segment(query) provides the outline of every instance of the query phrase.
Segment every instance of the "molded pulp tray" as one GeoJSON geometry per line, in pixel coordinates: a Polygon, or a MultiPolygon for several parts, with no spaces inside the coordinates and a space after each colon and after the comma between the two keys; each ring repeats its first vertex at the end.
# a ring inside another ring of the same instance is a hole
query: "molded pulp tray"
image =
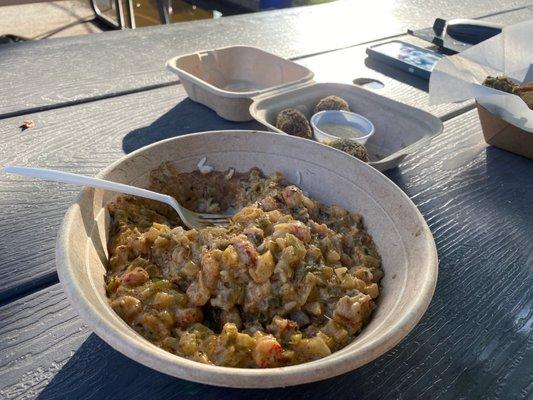
{"type": "Polygon", "coordinates": [[[382,292],[370,322],[351,344],[325,358],[295,366],[265,369],[240,369],[208,365],[176,356],[153,345],[134,331],[111,309],[106,298],[104,280],[109,234],[109,215],[105,207],[115,194],[97,189],[85,188],[65,216],[57,241],[56,260],[59,277],[70,302],[93,331],[115,349],[135,360],[158,371],[177,377],[207,384],[234,387],[279,387],[316,381],[344,373],[367,363],[391,349],[411,331],[427,309],[433,294],[437,277],[437,253],[432,235],[423,217],[409,198],[385,176],[366,164],[335,149],[306,139],[266,132],[244,131],[216,131],[177,137],[155,143],[127,155],[98,174],[99,178],[145,187],[148,182],[150,171],[167,161],[173,162],[179,171],[196,171],[198,161],[205,156],[208,164],[221,171],[233,167],[239,172],[258,166],[267,174],[280,170],[293,183],[301,176],[300,186],[314,198],[326,204],[337,204],[353,212],[361,213],[381,255],[385,276],[381,282],[382,292]]]}
{"type": "Polygon", "coordinates": [[[220,117],[233,121],[247,121],[253,119],[249,113],[249,107],[252,102],[252,98],[265,92],[296,85],[312,80],[314,74],[308,69],[300,65],[257,48],[245,46],[235,46],[200,52],[176,57],[171,59],[167,62],[167,68],[178,75],[189,97],[193,100],[213,109],[220,117]]]}
{"type": "Polygon", "coordinates": [[[381,171],[396,167],[406,155],[422,145],[425,140],[442,133],[443,125],[439,119],[424,111],[387,98],[357,86],[337,83],[316,83],[312,81],[313,73],[303,66],[253,47],[236,46],[190,54],[173,58],[167,62],[167,68],[178,75],[190,98],[212,109],[223,118],[234,121],[246,121],[254,118],[272,131],[284,133],[275,127],[277,112],[289,107],[299,109],[310,119],[315,105],[322,98],[331,95],[336,95],[343,98],[349,103],[351,110],[369,119],[375,125],[376,133],[365,145],[369,152],[370,160],[369,164],[381,171]]]}
{"type": "Polygon", "coordinates": [[[310,120],[315,106],[322,98],[332,95],[340,96],[347,101],[352,111],[369,119],[375,125],[375,133],[365,144],[368,151],[370,160],[369,164],[381,171],[396,167],[406,155],[412,152],[426,140],[441,133],[443,128],[442,122],[431,114],[421,110],[387,98],[371,91],[354,85],[335,83],[312,83],[301,87],[279,93],[264,95],[255,99],[250,108],[251,116],[271,130],[280,133],[284,133],[276,127],[276,115],[285,108],[297,108],[310,120]]]}

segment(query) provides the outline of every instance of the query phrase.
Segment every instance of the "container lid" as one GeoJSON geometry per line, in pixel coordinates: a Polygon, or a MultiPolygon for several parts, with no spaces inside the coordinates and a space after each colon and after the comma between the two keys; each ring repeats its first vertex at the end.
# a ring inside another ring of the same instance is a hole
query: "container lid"
{"type": "Polygon", "coordinates": [[[307,68],[294,62],[251,46],[233,46],[217,49],[197,52],[172,58],[167,63],[167,69],[177,74],[181,79],[199,86],[216,96],[227,98],[253,98],[265,93],[273,93],[283,88],[299,86],[305,83],[311,82],[314,76],[313,72],[307,68]]]}

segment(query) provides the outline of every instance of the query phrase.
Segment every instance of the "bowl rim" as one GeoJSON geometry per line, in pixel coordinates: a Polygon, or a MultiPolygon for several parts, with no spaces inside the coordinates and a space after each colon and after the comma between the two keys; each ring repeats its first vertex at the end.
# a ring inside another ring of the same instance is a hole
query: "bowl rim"
{"type": "MultiPolygon", "coordinates": [[[[438,260],[437,251],[433,236],[423,216],[409,197],[387,177],[367,164],[351,157],[341,151],[316,142],[312,142],[315,146],[322,146],[329,151],[337,152],[373,170],[377,178],[397,192],[399,196],[409,203],[418,220],[422,231],[427,238],[428,264],[425,269],[426,278],[422,281],[409,308],[394,324],[394,329],[357,349],[358,357],[354,357],[353,352],[340,353],[336,352],[329,356],[318,360],[290,366],[262,369],[250,369],[207,365],[172,354],[154,345],[135,332],[120,329],[107,318],[101,317],[78,284],[69,261],[69,240],[68,233],[80,199],[93,188],[83,188],[65,214],[57,236],[55,253],[56,267],[60,281],[70,303],[91,330],[112,347],[133,360],[151,368],[166,374],[195,382],[225,387],[246,388],[272,388],[304,384],[336,376],[353,370],[383,355],[399,343],[417,324],[428,308],[436,287],[438,271],[438,260]],[[172,371],[162,369],[156,365],[162,361],[173,366],[172,371]],[[232,383],[237,375],[240,379],[237,384],[232,383]]],[[[147,149],[161,145],[168,142],[199,135],[242,134],[266,134],[291,140],[311,142],[306,139],[270,132],[255,130],[216,130],[193,133],[170,138],[147,145],[120,158],[99,172],[96,177],[102,177],[127,160],[135,157],[147,149]]]]}

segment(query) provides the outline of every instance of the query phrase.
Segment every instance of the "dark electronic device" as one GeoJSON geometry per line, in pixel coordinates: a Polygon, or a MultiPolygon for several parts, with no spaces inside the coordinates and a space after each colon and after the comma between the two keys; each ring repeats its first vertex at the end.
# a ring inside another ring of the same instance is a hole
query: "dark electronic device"
{"type": "Polygon", "coordinates": [[[433,28],[426,28],[418,30],[408,30],[408,33],[414,36],[430,42],[438,46],[440,49],[449,53],[456,53],[467,49],[502,32],[502,28],[500,25],[486,21],[463,19],[455,19],[448,21],[438,18],[434,21],[433,28]]]}
{"type": "Polygon", "coordinates": [[[386,43],[376,45],[367,48],[366,51],[370,57],[422,78],[429,79],[432,70],[437,61],[443,57],[441,54],[407,43],[399,41],[391,41],[386,43]]]}
{"type": "Polygon", "coordinates": [[[496,24],[484,21],[461,19],[455,19],[445,23],[445,34],[455,40],[473,45],[477,44],[490,38],[502,32],[502,27],[496,24]]]}

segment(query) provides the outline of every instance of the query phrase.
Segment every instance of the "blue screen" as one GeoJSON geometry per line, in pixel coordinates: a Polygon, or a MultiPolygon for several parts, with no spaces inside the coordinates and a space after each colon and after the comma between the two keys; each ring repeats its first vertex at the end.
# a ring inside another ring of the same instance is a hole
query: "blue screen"
{"type": "Polygon", "coordinates": [[[409,64],[423,69],[429,71],[431,71],[438,60],[442,59],[442,55],[426,50],[414,47],[408,44],[399,42],[390,42],[371,48],[375,51],[380,52],[409,64]]]}

